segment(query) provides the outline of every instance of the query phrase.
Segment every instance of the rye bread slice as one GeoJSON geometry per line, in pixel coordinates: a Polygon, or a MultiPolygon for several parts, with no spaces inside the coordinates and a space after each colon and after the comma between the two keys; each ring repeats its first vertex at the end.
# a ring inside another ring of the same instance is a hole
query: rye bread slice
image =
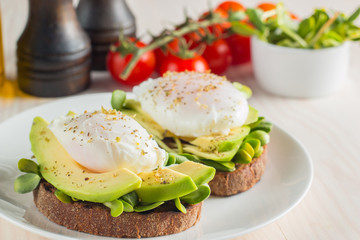
{"type": "Polygon", "coordinates": [[[265,144],[263,154],[257,158],[254,158],[251,163],[247,164],[236,164],[236,169],[232,172],[216,171],[215,177],[209,183],[211,190],[211,195],[224,196],[229,196],[234,195],[238,193],[246,191],[254,186],[261,178],[265,170],[267,159],[267,147],[265,144]]]}
{"type": "Polygon", "coordinates": [[[124,212],[118,217],[111,217],[109,209],[102,204],[82,201],[70,203],[63,203],[54,195],[55,189],[51,184],[45,181],[41,181],[39,185],[33,192],[35,204],[41,213],[42,213],[50,220],[69,229],[96,235],[123,238],[131,238],[152,237],[177,233],[185,230],[195,225],[200,219],[202,203],[186,206],[187,212],[186,214],[179,212],[172,202],[167,202],[155,209],[150,211],[141,213],[131,212],[132,213],[124,212]]]}

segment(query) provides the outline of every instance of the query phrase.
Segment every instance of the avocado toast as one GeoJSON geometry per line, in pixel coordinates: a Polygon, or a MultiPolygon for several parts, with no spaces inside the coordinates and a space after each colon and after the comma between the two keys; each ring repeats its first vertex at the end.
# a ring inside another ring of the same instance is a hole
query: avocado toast
{"type": "Polygon", "coordinates": [[[212,167],[208,167],[190,161],[186,161],[180,164],[175,164],[174,158],[158,147],[150,135],[131,118],[115,110],[103,110],[78,115],[70,112],[67,117],[49,123],[41,117],[35,117],[30,133],[31,148],[38,163],[28,159],[21,159],[18,164],[19,170],[26,173],[17,178],[14,183],[15,191],[21,193],[33,192],[35,204],[39,210],[52,221],[70,229],[103,236],[140,238],[171,234],[183,231],[197,223],[200,218],[202,201],[210,195],[210,189],[207,183],[214,177],[215,171],[212,167]],[[89,153],[84,159],[73,158],[79,152],[82,156],[89,153]],[[175,221],[181,223],[176,225],[171,224],[175,221]],[[105,151],[97,156],[99,150],[105,151]]]}
{"type": "Polygon", "coordinates": [[[166,150],[178,163],[189,160],[213,167],[217,170],[215,177],[209,184],[213,195],[227,196],[246,191],[259,181],[265,170],[267,158],[267,145],[270,139],[269,134],[273,125],[259,115],[258,111],[247,103],[247,98],[251,97],[251,90],[247,87],[236,82],[232,84],[223,77],[208,73],[183,72],[179,73],[167,73],[161,78],[148,80],[133,89],[134,99],[126,99],[126,94],[121,91],[114,91],[111,102],[113,107],[124,112],[135,119],[153,135],[159,146],[166,150]]]}

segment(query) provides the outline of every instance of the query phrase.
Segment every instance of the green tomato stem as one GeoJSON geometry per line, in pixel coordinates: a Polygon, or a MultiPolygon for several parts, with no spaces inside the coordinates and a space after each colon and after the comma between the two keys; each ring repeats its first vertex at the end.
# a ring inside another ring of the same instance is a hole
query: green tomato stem
{"type": "Polygon", "coordinates": [[[206,20],[199,22],[191,22],[176,30],[172,31],[170,35],[161,36],[156,39],[146,46],[142,48],[138,48],[134,53],[131,59],[120,76],[122,79],[126,79],[130,74],[132,70],[142,55],[147,52],[153,50],[166,44],[172,41],[176,38],[182,37],[184,35],[188,33],[193,32],[200,28],[205,28],[212,25],[224,22],[227,20],[215,15],[213,19],[206,20]]]}

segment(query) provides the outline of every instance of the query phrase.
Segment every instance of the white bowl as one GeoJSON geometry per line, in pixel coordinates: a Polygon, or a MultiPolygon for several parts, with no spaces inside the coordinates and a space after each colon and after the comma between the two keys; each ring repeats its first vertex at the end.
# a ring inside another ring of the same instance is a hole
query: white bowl
{"type": "Polygon", "coordinates": [[[308,98],[326,96],[339,90],[347,77],[349,62],[349,42],[346,42],[340,46],[315,50],[311,49],[301,49],[278,46],[264,42],[255,37],[251,38],[251,48],[253,68],[256,79],[262,88],[271,93],[278,95],[289,97],[308,98]]]}

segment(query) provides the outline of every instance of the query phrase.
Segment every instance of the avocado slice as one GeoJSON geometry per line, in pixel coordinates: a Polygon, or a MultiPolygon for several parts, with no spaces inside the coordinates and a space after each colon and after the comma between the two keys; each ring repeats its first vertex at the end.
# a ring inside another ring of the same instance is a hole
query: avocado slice
{"type": "Polygon", "coordinates": [[[164,168],[162,169],[158,169],[151,172],[145,172],[137,174],[142,178],[142,183],[140,188],[135,190],[141,202],[158,202],[171,200],[186,195],[198,189],[196,185],[190,176],[181,173],[168,168],[164,168]]]}
{"type": "Polygon", "coordinates": [[[241,144],[241,141],[239,144],[235,146],[232,150],[224,152],[216,152],[218,151],[211,152],[207,152],[203,151],[200,147],[188,144],[184,145],[183,150],[185,152],[190,153],[200,158],[201,162],[203,158],[204,159],[207,159],[212,160],[218,162],[226,162],[231,161],[231,160],[237,152],[237,151],[241,144]]]}
{"type": "Polygon", "coordinates": [[[199,147],[202,151],[207,152],[223,152],[230,151],[234,148],[238,148],[240,145],[243,139],[248,135],[250,131],[250,127],[246,126],[240,126],[242,127],[238,127],[231,129],[228,135],[213,135],[201,136],[189,142],[191,143],[191,144],[199,147]]]}
{"type": "Polygon", "coordinates": [[[169,166],[168,168],[184,174],[190,176],[192,179],[196,184],[197,185],[201,185],[207,183],[212,180],[215,174],[215,169],[212,167],[206,166],[202,164],[190,161],[187,161],[180,164],[176,165],[169,166]]]}
{"type": "Polygon", "coordinates": [[[183,147],[183,151],[193,154],[201,158],[206,159],[213,160],[219,162],[227,162],[231,160],[237,152],[244,138],[249,134],[250,130],[250,126],[240,126],[242,127],[233,128],[228,135],[222,136],[201,136],[190,142],[192,144],[185,144],[183,147]]]}
{"type": "Polygon", "coordinates": [[[30,134],[31,148],[39,164],[41,174],[45,179],[57,189],[70,196],[77,199],[86,201],[103,203],[112,201],[140,187],[141,183],[141,178],[134,173],[125,168],[121,168],[113,171],[102,173],[95,173],[88,170],[79,165],[66,151],[53,134],[47,127],[49,122],[40,117],[36,117],[33,122],[30,134]]]}
{"type": "Polygon", "coordinates": [[[246,125],[256,122],[258,120],[259,114],[258,110],[257,110],[253,107],[249,105],[249,110],[247,118],[244,124],[245,125],[246,125]]]}

